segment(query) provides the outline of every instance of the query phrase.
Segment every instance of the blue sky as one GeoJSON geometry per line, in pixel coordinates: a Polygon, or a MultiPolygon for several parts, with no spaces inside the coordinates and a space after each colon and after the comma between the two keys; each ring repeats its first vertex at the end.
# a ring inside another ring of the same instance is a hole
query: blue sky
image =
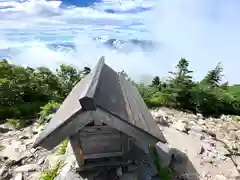
{"type": "Polygon", "coordinates": [[[132,77],[147,77],[157,75],[162,77],[167,76],[167,72],[171,71],[181,57],[185,57],[190,61],[191,67],[194,71],[194,78],[199,80],[221,60],[226,78],[231,83],[240,83],[240,79],[238,75],[240,64],[240,0],[234,0],[132,0],[134,1],[124,0],[119,1],[113,0],[102,0],[95,4],[92,0],[89,7],[70,7],[71,1],[62,4],[58,1],[32,0],[28,2],[19,2],[8,0],[0,0],[0,52],[5,52],[4,56],[9,56],[8,52],[14,52],[11,57],[14,62],[26,65],[45,65],[51,67],[55,67],[61,62],[73,64],[79,66],[86,65],[93,66],[99,56],[105,55],[107,59],[107,63],[117,70],[125,69],[132,77]],[[103,37],[107,39],[113,38],[126,40],[134,38],[153,41],[160,45],[157,48],[150,52],[139,49],[132,49],[131,53],[125,54],[113,51],[104,47],[97,46],[91,41],[91,37],[103,37]],[[76,52],[70,52],[54,51],[48,48],[47,44],[64,41],[71,41],[77,45],[76,52]]]}

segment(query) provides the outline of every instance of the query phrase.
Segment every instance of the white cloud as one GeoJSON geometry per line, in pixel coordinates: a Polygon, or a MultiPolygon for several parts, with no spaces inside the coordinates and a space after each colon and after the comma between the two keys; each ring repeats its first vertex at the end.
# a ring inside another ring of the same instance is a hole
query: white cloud
{"type": "Polygon", "coordinates": [[[240,34],[239,9],[240,1],[234,0],[225,1],[223,0],[175,0],[145,1],[141,0],[133,1],[121,1],[121,2],[110,0],[97,4],[93,5],[93,8],[74,7],[63,9],[60,5],[60,1],[33,0],[24,2],[8,1],[0,1],[0,38],[1,44],[0,49],[17,48],[12,55],[13,60],[19,63],[35,65],[45,65],[53,67],[62,62],[79,65],[79,66],[88,65],[92,66],[98,57],[105,55],[109,64],[117,70],[125,69],[132,76],[139,77],[147,74],[165,76],[174,66],[182,56],[190,60],[191,67],[196,71],[194,75],[198,79],[205,75],[207,71],[215,66],[217,62],[222,61],[224,66],[226,77],[231,83],[240,82],[236,73],[238,70],[240,55],[238,50],[240,43],[240,34]],[[104,36],[110,38],[122,39],[126,40],[135,38],[154,41],[160,44],[154,52],[148,52],[137,49],[130,53],[126,54],[109,49],[103,46],[98,46],[90,40],[95,36],[104,36]],[[76,52],[62,52],[49,49],[46,44],[51,42],[72,41],[76,43],[76,52]],[[148,12],[144,12],[133,14],[110,14],[103,11],[109,9],[120,11],[135,9],[140,7],[144,8],[155,7],[148,12]],[[23,33],[28,34],[23,36],[23,33]]]}

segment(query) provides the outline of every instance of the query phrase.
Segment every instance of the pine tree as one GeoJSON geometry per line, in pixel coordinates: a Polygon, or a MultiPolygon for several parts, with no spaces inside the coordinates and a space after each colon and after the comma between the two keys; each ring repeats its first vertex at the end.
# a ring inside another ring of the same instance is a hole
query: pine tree
{"type": "Polygon", "coordinates": [[[216,67],[210,71],[208,73],[204,78],[201,83],[203,83],[211,85],[216,87],[217,85],[218,87],[222,79],[223,75],[222,76],[223,69],[221,63],[218,63],[216,67]]]}

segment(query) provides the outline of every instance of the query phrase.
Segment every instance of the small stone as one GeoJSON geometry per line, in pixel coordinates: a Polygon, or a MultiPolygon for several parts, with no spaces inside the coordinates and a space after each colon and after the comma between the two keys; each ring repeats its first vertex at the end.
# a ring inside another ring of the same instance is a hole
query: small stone
{"type": "Polygon", "coordinates": [[[221,175],[216,175],[215,178],[215,180],[228,180],[225,176],[221,175]]]}
{"type": "Polygon", "coordinates": [[[218,156],[218,159],[225,161],[227,158],[227,157],[221,154],[218,154],[217,158],[218,156]]]}
{"type": "Polygon", "coordinates": [[[156,149],[161,160],[161,163],[162,167],[168,167],[171,161],[172,155],[172,151],[170,146],[168,145],[170,144],[158,142],[155,147],[156,147],[156,149]]]}
{"type": "Polygon", "coordinates": [[[38,166],[39,165],[43,164],[46,158],[45,157],[43,157],[41,158],[37,161],[38,166]]]}
{"type": "Polygon", "coordinates": [[[237,144],[235,142],[232,146],[232,150],[237,151],[239,150],[237,149],[239,149],[237,144]]]}
{"type": "Polygon", "coordinates": [[[182,121],[179,121],[175,123],[172,125],[172,127],[181,132],[183,132],[187,133],[188,132],[188,128],[187,124],[182,121]]]}
{"type": "Polygon", "coordinates": [[[5,126],[7,125],[0,125],[0,133],[9,133],[7,132],[11,131],[11,129],[7,127],[5,126]]]}
{"type": "Polygon", "coordinates": [[[203,119],[203,115],[199,113],[196,114],[197,118],[198,119],[203,119]]]}
{"type": "Polygon", "coordinates": [[[17,173],[15,177],[14,176],[14,180],[23,180],[23,174],[21,173],[17,173]]]}
{"type": "Polygon", "coordinates": [[[7,180],[11,179],[12,175],[11,171],[5,166],[4,166],[0,168],[0,179],[3,180],[7,180]]]}
{"type": "Polygon", "coordinates": [[[191,131],[188,131],[189,136],[190,135],[194,138],[200,139],[201,140],[205,139],[204,135],[202,133],[198,133],[190,130],[191,131]]]}
{"type": "Polygon", "coordinates": [[[200,126],[196,125],[191,127],[191,131],[193,131],[199,133],[203,131],[203,128],[200,126]]]}
{"type": "Polygon", "coordinates": [[[202,146],[204,145],[202,145],[198,154],[200,155],[204,153],[205,151],[204,147],[202,146]]]}
{"type": "Polygon", "coordinates": [[[19,138],[19,139],[24,140],[29,138],[29,137],[24,135],[20,135],[19,138]]]}
{"type": "Polygon", "coordinates": [[[26,172],[32,172],[40,169],[39,165],[35,164],[29,164],[25,165],[18,167],[14,170],[15,173],[26,172]]]}

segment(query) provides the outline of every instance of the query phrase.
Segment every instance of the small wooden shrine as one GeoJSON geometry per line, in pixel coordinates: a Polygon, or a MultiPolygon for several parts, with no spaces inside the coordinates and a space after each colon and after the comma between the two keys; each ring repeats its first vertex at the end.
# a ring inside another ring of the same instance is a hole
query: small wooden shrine
{"type": "Polygon", "coordinates": [[[59,109],[36,140],[34,147],[40,146],[49,150],[60,144],[65,139],[69,138],[80,169],[91,168],[102,166],[122,165],[131,162],[131,149],[133,144],[137,144],[138,146],[146,151],[149,145],[155,145],[159,142],[165,144],[166,140],[153,118],[136,88],[132,83],[125,79],[106,64],[104,62],[103,56],[99,61],[94,69],[74,87],[59,109]]]}

